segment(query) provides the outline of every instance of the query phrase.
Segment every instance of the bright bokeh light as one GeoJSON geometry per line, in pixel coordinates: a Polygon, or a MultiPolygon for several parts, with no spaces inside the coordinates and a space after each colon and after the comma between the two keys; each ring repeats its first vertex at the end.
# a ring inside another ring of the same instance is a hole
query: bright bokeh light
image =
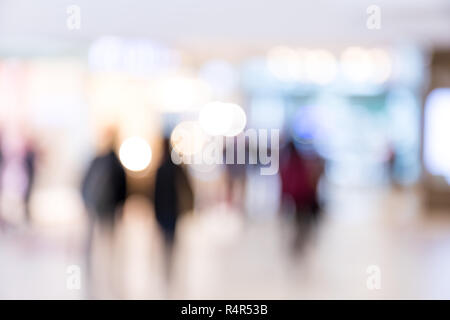
{"type": "Polygon", "coordinates": [[[432,91],[427,99],[425,110],[424,143],[424,162],[427,169],[431,174],[445,177],[450,185],[450,149],[448,146],[448,142],[450,139],[450,128],[449,124],[450,120],[450,88],[440,88],[432,91]]]}
{"type": "Polygon", "coordinates": [[[344,51],[341,57],[341,61],[343,72],[347,79],[353,82],[360,83],[370,82],[379,84],[387,81],[391,75],[392,71],[392,60],[389,54],[385,50],[376,48],[368,50],[358,47],[350,47],[344,51]]]}
{"type": "Polygon", "coordinates": [[[374,70],[374,64],[371,56],[368,51],[362,48],[358,47],[348,47],[342,54],[341,58],[341,62],[344,74],[350,81],[359,83],[363,82],[368,81],[373,74],[374,70]]]}
{"type": "Polygon", "coordinates": [[[369,52],[375,66],[373,74],[373,81],[376,83],[383,83],[387,81],[391,75],[392,71],[392,60],[388,53],[384,50],[380,49],[371,49],[369,52]]]}
{"type": "Polygon", "coordinates": [[[120,148],[119,153],[119,157],[121,162],[126,169],[137,172],[145,170],[149,165],[151,161],[152,157],[152,151],[150,146],[147,141],[140,137],[135,136],[127,139],[123,142],[120,148]]]}
{"type": "Polygon", "coordinates": [[[305,54],[305,69],[307,78],[312,82],[319,84],[327,84],[331,82],[335,79],[337,72],[337,65],[335,57],[329,52],[325,50],[311,50],[305,54]]]}
{"type": "Polygon", "coordinates": [[[176,126],[172,132],[170,139],[171,144],[175,151],[184,156],[189,156],[194,155],[198,153],[202,150],[203,146],[207,139],[202,129],[197,121],[183,121],[176,126]]]}
{"type": "Polygon", "coordinates": [[[231,125],[229,129],[225,134],[225,136],[232,137],[232,136],[236,136],[243,131],[245,127],[247,122],[247,118],[245,113],[243,109],[238,105],[234,104],[229,104],[230,106],[232,117],[232,121],[231,125]]]}
{"type": "Polygon", "coordinates": [[[321,85],[330,83],[335,79],[337,72],[337,63],[335,58],[332,53],[322,49],[312,50],[300,49],[296,50],[288,47],[275,47],[267,54],[267,65],[270,72],[277,78],[284,81],[302,81],[306,80],[321,85]]]}
{"type": "Polygon", "coordinates": [[[203,107],[199,114],[199,121],[200,125],[204,131],[208,134],[213,136],[220,135],[225,135],[231,127],[233,119],[232,120],[233,115],[230,108],[228,104],[223,103],[219,102],[213,102],[208,104],[203,107]]]}
{"type": "Polygon", "coordinates": [[[205,105],[199,113],[199,123],[204,132],[212,136],[237,136],[245,127],[247,119],[245,113],[242,108],[238,105],[230,103],[216,102],[212,102],[205,105]]]}

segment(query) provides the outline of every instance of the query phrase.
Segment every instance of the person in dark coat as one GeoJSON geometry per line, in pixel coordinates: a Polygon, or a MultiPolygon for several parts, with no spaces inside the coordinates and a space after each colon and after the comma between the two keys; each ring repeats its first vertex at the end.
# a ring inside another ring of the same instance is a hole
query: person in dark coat
{"type": "MultiPolygon", "coordinates": [[[[3,169],[3,144],[2,135],[0,131],[0,177],[1,177],[3,169]]],[[[2,217],[2,213],[0,210],[0,232],[1,232],[5,229],[6,225],[2,217]]],[[[2,190],[2,185],[0,180],[0,196],[1,198],[2,190]]]]}
{"type": "Polygon", "coordinates": [[[182,167],[173,163],[171,159],[171,151],[169,139],[165,139],[163,147],[163,156],[162,161],[157,171],[156,175],[154,199],[154,204],[156,220],[161,230],[164,237],[165,249],[167,265],[167,277],[170,273],[171,258],[173,246],[175,238],[176,228],[178,219],[182,213],[191,210],[193,206],[193,196],[191,187],[187,175],[182,167]]]}
{"type": "MultiPolygon", "coordinates": [[[[114,150],[116,142],[116,137],[115,130],[113,129],[106,132],[105,140],[109,141],[106,151],[95,157],[91,163],[83,180],[82,185],[82,197],[89,217],[89,221],[87,239],[86,258],[88,285],[91,283],[92,269],[91,259],[93,246],[94,232],[97,225],[99,226],[103,236],[109,237],[108,242],[112,245],[114,237],[115,225],[122,212],[122,206],[125,201],[127,194],[126,174],[114,150]]],[[[108,268],[112,271],[112,265],[108,268]]]]}
{"type": "Polygon", "coordinates": [[[82,195],[87,209],[90,215],[101,223],[114,227],[115,222],[120,212],[120,207],[126,199],[126,174],[120,162],[113,149],[110,148],[106,154],[100,155],[95,158],[90,165],[83,182],[82,191],[82,195]]]}
{"type": "Polygon", "coordinates": [[[35,179],[36,157],[36,152],[32,146],[31,142],[29,140],[25,148],[24,165],[27,178],[27,183],[24,195],[24,200],[23,198],[25,209],[25,215],[27,223],[31,223],[31,217],[30,202],[35,179]]]}

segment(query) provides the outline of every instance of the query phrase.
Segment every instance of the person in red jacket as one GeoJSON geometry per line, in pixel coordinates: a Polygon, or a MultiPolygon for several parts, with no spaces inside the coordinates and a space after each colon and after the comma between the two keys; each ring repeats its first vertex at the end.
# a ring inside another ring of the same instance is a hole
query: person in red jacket
{"type": "Polygon", "coordinates": [[[284,204],[289,203],[295,205],[295,216],[297,224],[296,241],[296,246],[303,247],[309,234],[312,224],[316,219],[319,213],[320,209],[317,192],[318,184],[322,171],[321,159],[316,156],[306,157],[298,152],[293,142],[290,141],[282,154],[280,169],[282,200],[284,204]]]}

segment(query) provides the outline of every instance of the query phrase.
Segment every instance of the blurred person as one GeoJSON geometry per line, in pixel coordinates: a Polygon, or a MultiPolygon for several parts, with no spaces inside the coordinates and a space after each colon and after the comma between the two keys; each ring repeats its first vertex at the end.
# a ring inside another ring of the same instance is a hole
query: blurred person
{"type": "Polygon", "coordinates": [[[163,142],[163,155],[161,163],[157,171],[156,176],[154,196],[154,203],[156,219],[164,238],[164,242],[165,250],[164,250],[166,265],[165,264],[166,276],[166,280],[170,280],[172,264],[173,247],[174,246],[177,222],[181,214],[189,211],[193,209],[193,193],[191,185],[187,176],[184,170],[181,166],[174,164],[171,158],[171,153],[170,140],[165,138],[163,142]]]}
{"type": "Polygon", "coordinates": [[[283,205],[292,204],[294,207],[294,212],[296,224],[296,233],[294,245],[296,249],[302,250],[309,238],[311,229],[317,220],[320,210],[317,191],[319,180],[323,170],[321,160],[316,156],[312,156],[308,158],[298,152],[293,141],[289,141],[281,155],[280,173],[281,181],[282,201],[283,205]]]}
{"type": "MultiPolygon", "coordinates": [[[[0,170],[1,170],[3,163],[3,150],[2,146],[3,136],[1,130],[0,131],[0,170]]],[[[0,186],[0,192],[1,190],[1,184],[0,186]]]]}
{"type": "MultiPolygon", "coordinates": [[[[115,148],[117,141],[117,132],[115,128],[108,128],[103,132],[104,136],[102,140],[105,144],[105,150],[94,158],[89,167],[82,183],[82,195],[89,218],[86,255],[87,253],[87,276],[91,281],[92,273],[92,262],[91,264],[94,235],[95,230],[98,225],[100,230],[100,234],[108,240],[110,246],[114,240],[114,233],[117,220],[121,217],[122,207],[127,195],[126,174],[115,152],[115,148]]],[[[112,263],[111,259],[108,263],[112,263]]]]}
{"type": "Polygon", "coordinates": [[[398,156],[397,153],[395,146],[393,143],[389,143],[387,147],[386,164],[387,169],[389,177],[389,180],[392,186],[396,188],[400,187],[400,185],[397,181],[396,174],[396,164],[398,156]]]}
{"type": "MultiPolygon", "coordinates": [[[[233,136],[234,141],[233,146],[233,163],[226,163],[226,149],[224,149],[225,176],[226,192],[226,200],[228,204],[232,207],[236,207],[240,211],[244,210],[244,194],[246,183],[246,172],[247,168],[246,164],[239,164],[237,160],[237,138],[233,136]]],[[[246,140],[245,145],[245,155],[247,159],[250,155],[250,152],[248,143],[246,140]]]]}
{"type": "Polygon", "coordinates": [[[30,203],[35,177],[35,170],[37,154],[37,150],[35,144],[31,138],[23,134],[15,133],[11,133],[7,139],[1,141],[1,161],[0,165],[1,171],[1,189],[2,193],[8,192],[8,194],[21,199],[23,206],[23,210],[26,223],[30,224],[32,219],[31,212],[30,203]]]}
{"type": "MultiPolygon", "coordinates": [[[[3,169],[3,156],[2,139],[2,133],[0,130],[0,176],[3,169]]],[[[4,230],[6,226],[6,222],[3,219],[1,209],[0,210],[0,231],[2,231],[4,230]]],[[[0,182],[0,198],[1,200],[2,189],[2,185],[0,182]]]]}
{"type": "Polygon", "coordinates": [[[27,178],[27,183],[24,194],[24,200],[26,220],[29,224],[31,222],[30,201],[35,178],[36,156],[36,149],[34,148],[32,140],[28,139],[25,144],[24,151],[24,165],[27,178]]]}

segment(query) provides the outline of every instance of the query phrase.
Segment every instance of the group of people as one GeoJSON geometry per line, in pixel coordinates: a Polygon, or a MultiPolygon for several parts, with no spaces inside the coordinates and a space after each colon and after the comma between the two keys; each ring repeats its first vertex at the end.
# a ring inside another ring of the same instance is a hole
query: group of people
{"type": "MultiPolygon", "coordinates": [[[[82,183],[82,195],[89,217],[88,247],[87,249],[89,270],[91,263],[90,259],[92,248],[94,228],[98,225],[109,233],[113,234],[116,222],[120,219],[122,208],[128,193],[127,186],[126,173],[115,152],[117,139],[115,132],[110,132],[107,147],[98,155],[91,162],[82,183]]],[[[163,157],[156,174],[154,193],[154,205],[156,220],[163,235],[167,260],[166,270],[170,270],[172,252],[177,222],[181,213],[191,210],[193,206],[193,196],[192,189],[184,169],[171,161],[170,151],[170,143],[168,139],[163,140],[163,157]]]]}
{"type": "MultiPolygon", "coordinates": [[[[116,153],[117,147],[117,130],[113,130],[104,137],[107,146],[98,153],[90,163],[82,181],[81,192],[85,207],[89,217],[89,223],[87,245],[87,273],[91,272],[91,259],[94,230],[98,227],[110,234],[114,234],[115,227],[122,214],[122,208],[129,193],[127,182],[126,172],[116,153]]],[[[318,182],[323,170],[320,159],[316,157],[306,157],[299,151],[291,140],[280,153],[280,174],[282,203],[289,203],[294,205],[297,230],[296,244],[300,246],[304,243],[312,224],[316,221],[320,211],[320,205],[318,199],[318,182]]],[[[177,225],[181,214],[193,210],[194,196],[190,181],[183,167],[174,163],[171,158],[171,146],[169,138],[164,138],[163,143],[163,153],[156,174],[152,198],[154,205],[155,217],[164,240],[166,260],[166,271],[169,278],[177,225]]],[[[25,217],[27,222],[32,222],[32,216],[30,212],[30,197],[35,178],[37,151],[30,139],[17,139],[12,142],[5,140],[0,135],[0,193],[6,189],[10,192],[14,189],[23,201],[25,217]]],[[[240,167],[229,167],[226,171],[230,176],[226,181],[229,188],[227,193],[232,193],[235,184],[231,182],[239,178],[245,182],[245,165],[240,167]]],[[[0,228],[3,223],[0,214],[0,228]]]]}
{"type": "MultiPolygon", "coordinates": [[[[88,169],[82,185],[82,194],[90,219],[91,237],[93,228],[97,221],[101,225],[113,230],[115,223],[121,215],[121,208],[127,196],[127,187],[126,174],[115,152],[116,144],[115,134],[110,132],[107,148],[92,161],[88,169]]],[[[298,242],[303,243],[311,224],[316,220],[320,210],[317,187],[319,179],[322,173],[319,157],[304,157],[296,148],[294,142],[290,141],[281,153],[280,171],[282,203],[288,202],[294,205],[299,237],[298,242]]],[[[177,221],[181,213],[193,209],[193,192],[184,168],[172,162],[170,141],[166,137],[163,141],[163,156],[156,174],[154,193],[153,197],[154,201],[155,216],[163,236],[165,245],[169,256],[174,243],[177,221]]]]}

